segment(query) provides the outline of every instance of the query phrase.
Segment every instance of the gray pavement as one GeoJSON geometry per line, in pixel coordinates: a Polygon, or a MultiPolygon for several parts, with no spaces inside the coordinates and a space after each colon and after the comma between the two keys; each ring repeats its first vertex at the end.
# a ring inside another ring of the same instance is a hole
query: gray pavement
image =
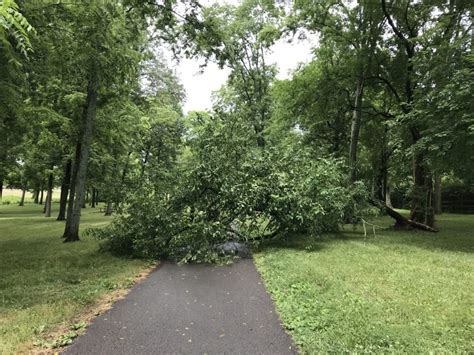
{"type": "Polygon", "coordinates": [[[135,285],[127,297],[114,304],[113,308],[98,317],[88,329],[86,334],[76,339],[74,343],[65,350],[64,354],[293,354],[298,353],[291,339],[283,329],[271,299],[267,293],[251,259],[246,259],[229,266],[183,265],[164,263],[139,284],[135,285]]]}

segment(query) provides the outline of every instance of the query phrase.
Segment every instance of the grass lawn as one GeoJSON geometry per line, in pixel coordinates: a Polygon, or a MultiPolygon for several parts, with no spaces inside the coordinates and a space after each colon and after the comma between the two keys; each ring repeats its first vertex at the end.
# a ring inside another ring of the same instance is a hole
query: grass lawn
{"type": "MultiPolygon", "coordinates": [[[[341,234],[314,239],[304,236],[295,237],[286,242],[275,243],[255,254],[256,264],[275,302],[283,322],[303,353],[340,352],[471,353],[474,349],[473,337],[474,303],[474,215],[462,215],[444,214],[439,219],[440,234],[411,231],[378,230],[376,238],[372,236],[365,241],[362,228],[347,227],[341,234]]],[[[381,218],[375,221],[379,226],[388,226],[393,222],[388,218],[381,218]]]]}
{"type": "MultiPolygon", "coordinates": [[[[117,258],[105,253],[98,253],[98,242],[88,237],[83,237],[80,242],[63,244],[60,237],[64,228],[64,223],[55,221],[55,217],[45,218],[41,212],[42,206],[29,203],[22,208],[13,203],[0,205],[0,354],[8,354],[21,351],[27,351],[35,341],[61,326],[69,326],[76,316],[106,293],[120,288],[129,286],[135,276],[145,269],[148,264],[143,261],[117,258]]],[[[91,226],[98,227],[109,223],[111,217],[105,217],[95,209],[87,208],[83,213],[81,230],[91,226]]],[[[56,202],[53,206],[53,217],[57,215],[58,205],[56,202]]],[[[6,197],[13,201],[18,197],[6,197]]]]}

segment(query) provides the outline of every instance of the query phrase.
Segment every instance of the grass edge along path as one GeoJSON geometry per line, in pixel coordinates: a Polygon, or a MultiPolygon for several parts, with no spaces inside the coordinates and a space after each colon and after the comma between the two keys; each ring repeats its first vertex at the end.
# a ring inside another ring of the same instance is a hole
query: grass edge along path
{"type": "MultiPolygon", "coordinates": [[[[117,297],[124,295],[130,286],[152,266],[149,261],[118,258],[106,253],[99,252],[99,242],[84,235],[78,243],[63,243],[60,237],[64,227],[63,222],[57,222],[54,217],[45,218],[41,211],[43,206],[28,203],[22,207],[12,204],[0,205],[0,354],[38,351],[53,346],[67,344],[73,336],[87,326],[87,321],[111,305],[117,297]]],[[[90,227],[103,227],[112,220],[105,216],[96,209],[87,208],[83,210],[81,230],[83,231],[90,227]]],[[[54,203],[53,217],[57,212],[58,204],[54,203]]]]}
{"type": "MultiPolygon", "coordinates": [[[[435,234],[413,231],[378,230],[376,236],[365,240],[361,226],[354,230],[350,226],[337,235],[326,235],[319,239],[299,236],[266,247],[254,255],[255,263],[274,301],[283,323],[303,353],[349,352],[456,353],[470,353],[474,348],[472,337],[474,310],[472,295],[474,287],[474,215],[445,215],[439,217],[440,234],[435,234]]],[[[378,218],[376,224],[387,227],[392,221],[388,218],[378,218]]]]}

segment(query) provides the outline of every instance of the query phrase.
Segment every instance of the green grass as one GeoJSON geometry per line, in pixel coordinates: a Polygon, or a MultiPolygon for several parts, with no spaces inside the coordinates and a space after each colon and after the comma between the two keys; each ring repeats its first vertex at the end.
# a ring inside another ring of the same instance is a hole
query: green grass
{"type": "MultiPolygon", "coordinates": [[[[14,204],[0,206],[0,354],[7,354],[28,349],[36,339],[40,339],[46,334],[61,325],[68,325],[75,316],[107,292],[129,285],[131,279],[146,267],[147,263],[143,261],[117,258],[105,253],[98,252],[98,242],[88,237],[83,236],[81,241],[76,243],[63,243],[60,237],[64,228],[63,222],[56,222],[55,217],[45,218],[41,212],[42,206],[31,204],[20,207],[14,204]]],[[[99,227],[108,224],[111,218],[89,208],[83,211],[81,230],[91,227],[99,227]]],[[[58,204],[54,204],[54,217],[57,213],[58,204]]]]}
{"type": "MultiPolygon", "coordinates": [[[[338,235],[324,236],[320,240],[303,236],[295,237],[288,241],[276,243],[255,254],[256,264],[274,300],[283,322],[303,353],[340,352],[470,353],[474,350],[473,335],[474,306],[472,293],[474,289],[474,215],[449,215],[439,217],[440,234],[412,231],[378,230],[376,238],[372,236],[366,240],[360,227],[356,230],[349,226],[338,235]]],[[[387,227],[391,222],[388,218],[379,218],[375,223],[387,227]]]]}
{"type": "MultiPolygon", "coordinates": [[[[0,201],[0,205],[5,205],[16,204],[18,205],[21,199],[22,191],[17,189],[4,189],[2,198],[0,201]]],[[[31,192],[26,192],[25,197],[24,203],[29,204],[34,203],[31,192]]],[[[60,190],[55,189],[57,190],[53,190],[53,202],[59,201],[60,195],[60,190]]],[[[43,198],[46,199],[46,192],[45,190],[43,198]]]]}

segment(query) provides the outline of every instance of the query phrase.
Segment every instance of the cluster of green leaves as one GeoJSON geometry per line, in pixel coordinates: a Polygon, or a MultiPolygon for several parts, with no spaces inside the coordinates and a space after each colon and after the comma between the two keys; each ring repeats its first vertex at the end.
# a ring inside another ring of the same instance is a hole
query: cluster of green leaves
{"type": "Polygon", "coordinates": [[[114,252],[142,257],[171,257],[186,261],[212,261],[217,257],[217,246],[231,240],[256,244],[269,237],[284,236],[294,232],[305,232],[316,236],[322,232],[336,230],[347,217],[356,218],[357,213],[361,213],[366,199],[362,184],[347,188],[345,166],[340,160],[325,158],[313,159],[310,151],[303,146],[289,146],[284,150],[273,148],[262,150],[255,145],[249,122],[195,113],[191,119],[193,126],[187,133],[188,155],[183,155],[180,162],[168,176],[160,179],[154,178],[147,184],[142,185],[131,198],[124,214],[117,218],[109,228],[92,232],[95,236],[106,240],[105,246],[114,252]]]}
{"type": "Polygon", "coordinates": [[[7,55],[8,59],[17,65],[21,65],[18,59],[18,54],[26,57],[28,53],[32,49],[28,34],[35,31],[20,11],[17,3],[13,0],[2,0],[0,3],[0,51],[7,55]]]}

